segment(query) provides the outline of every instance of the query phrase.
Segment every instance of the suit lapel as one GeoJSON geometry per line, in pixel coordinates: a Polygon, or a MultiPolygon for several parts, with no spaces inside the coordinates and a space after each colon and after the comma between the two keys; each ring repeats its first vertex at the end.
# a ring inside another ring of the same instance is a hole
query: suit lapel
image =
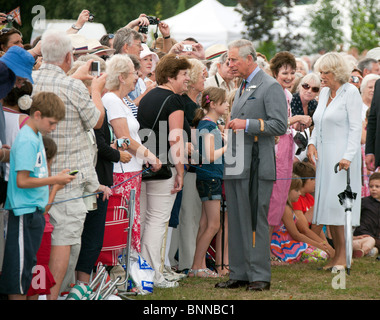
{"type": "Polygon", "coordinates": [[[257,89],[262,83],[262,80],[263,72],[261,69],[246,86],[245,90],[240,97],[239,90],[237,90],[237,91],[232,109],[232,116],[235,117],[248,99],[249,97],[253,96],[254,93],[257,89]]]}

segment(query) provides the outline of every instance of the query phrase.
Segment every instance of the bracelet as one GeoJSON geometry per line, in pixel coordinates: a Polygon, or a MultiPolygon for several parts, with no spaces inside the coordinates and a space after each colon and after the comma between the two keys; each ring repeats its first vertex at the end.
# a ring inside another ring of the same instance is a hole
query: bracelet
{"type": "Polygon", "coordinates": [[[78,27],[74,24],[70,27],[72,28],[79,31],[80,30],[83,28],[79,27],[78,27]]]}
{"type": "Polygon", "coordinates": [[[260,123],[260,132],[263,132],[265,128],[264,126],[264,122],[263,119],[260,118],[258,119],[260,123]]]}
{"type": "Polygon", "coordinates": [[[167,39],[168,39],[172,36],[169,35],[165,37],[162,38],[167,39]]]}

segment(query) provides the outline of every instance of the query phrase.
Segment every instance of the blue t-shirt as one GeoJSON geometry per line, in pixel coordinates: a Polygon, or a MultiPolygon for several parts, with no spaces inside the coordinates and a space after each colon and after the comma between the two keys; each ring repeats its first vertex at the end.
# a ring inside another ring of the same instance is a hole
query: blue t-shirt
{"type": "Polygon", "coordinates": [[[212,121],[208,120],[201,120],[197,127],[197,137],[199,154],[201,155],[202,162],[201,166],[196,168],[197,179],[200,180],[223,179],[224,165],[224,155],[217,159],[213,163],[209,163],[205,157],[204,142],[204,136],[210,133],[214,135],[214,146],[215,150],[219,149],[223,147],[223,141],[220,130],[218,129],[217,124],[212,121]]]}
{"type": "Polygon", "coordinates": [[[34,188],[18,188],[17,183],[17,171],[29,171],[31,177],[40,178],[48,177],[48,173],[45,150],[41,133],[36,134],[28,125],[24,125],[18,134],[12,146],[10,156],[10,170],[8,183],[7,196],[5,208],[9,210],[13,210],[14,215],[18,216],[35,212],[37,208],[44,211],[49,199],[49,186],[45,186],[34,188]]]}

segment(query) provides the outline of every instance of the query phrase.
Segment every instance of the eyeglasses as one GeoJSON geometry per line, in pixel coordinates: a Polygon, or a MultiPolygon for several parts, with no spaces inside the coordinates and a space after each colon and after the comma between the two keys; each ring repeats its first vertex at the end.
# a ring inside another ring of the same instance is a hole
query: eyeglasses
{"type": "Polygon", "coordinates": [[[312,92],[317,93],[318,93],[320,88],[318,87],[312,87],[308,84],[306,83],[301,85],[305,90],[309,90],[311,87],[312,92]]]}
{"type": "Polygon", "coordinates": [[[114,34],[109,34],[107,35],[109,39],[113,39],[114,38],[114,34]]]}

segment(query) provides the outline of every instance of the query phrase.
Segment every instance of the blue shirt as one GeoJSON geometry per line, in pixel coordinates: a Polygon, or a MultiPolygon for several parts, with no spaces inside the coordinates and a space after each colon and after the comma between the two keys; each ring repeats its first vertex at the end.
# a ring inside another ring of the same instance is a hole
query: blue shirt
{"type": "Polygon", "coordinates": [[[9,210],[13,210],[14,215],[18,216],[35,212],[37,208],[44,211],[49,199],[49,186],[45,186],[34,188],[18,188],[17,183],[17,171],[29,171],[31,177],[40,178],[48,177],[48,173],[45,150],[41,133],[39,132],[36,134],[28,125],[24,125],[18,134],[12,146],[10,156],[10,170],[8,183],[7,196],[5,208],[9,210]]]}
{"type": "MultiPolygon", "coordinates": [[[[259,66],[258,65],[248,77],[246,80],[248,82],[246,83],[250,83],[253,78],[260,70],[259,66]]],[[[246,119],[246,125],[245,132],[247,132],[249,124],[249,119],[246,119]]]]}
{"type": "MultiPolygon", "coordinates": [[[[200,155],[205,154],[204,145],[203,140],[205,135],[210,133],[214,135],[214,146],[215,150],[219,149],[223,147],[223,140],[220,131],[217,126],[217,124],[212,121],[206,120],[201,120],[198,125],[197,129],[198,145],[200,155]]],[[[208,162],[203,155],[201,167],[196,166],[196,171],[197,179],[200,180],[223,179],[224,165],[224,158],[223,156],[217,159],[212,163],[208,163],[208,162]]]]}

